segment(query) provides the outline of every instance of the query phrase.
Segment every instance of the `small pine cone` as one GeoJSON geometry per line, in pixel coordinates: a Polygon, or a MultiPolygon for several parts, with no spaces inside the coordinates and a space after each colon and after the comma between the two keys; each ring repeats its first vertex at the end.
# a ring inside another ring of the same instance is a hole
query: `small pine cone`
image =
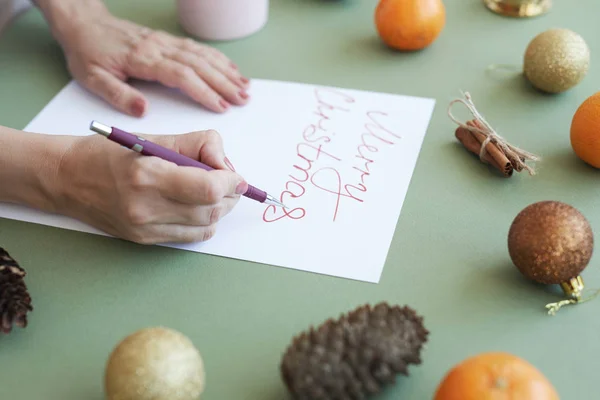
{"type": "Polygon", "coordinates": [[[423,318],[417,315],[415,311],[408,307],[391,306],[386,303],[380,303],[372,308],[368,305],[361,306],[336,320],[329,319],[316,329],[312,328],[295,337],[283,357],[281,365],[282,378],[290,393],[298,400],[355,400],[364,399],[382,390],[385,385],[394,384],[397,374],[408,376],[408,364],[421,364],[420,352],[430,332],[422,325],[423,318]]]}
{"type": "Polygon", "coordinates": [[[27,326],[27,313],[33,310],[31,303],[31,299],[23,279],[26,274],[25,270],[19,266],[17,262],[6,252],[6,250],[0,247],[0,333],[9,334],[12,330],[13,326],[17,326],[23,328],[27,326]]]}

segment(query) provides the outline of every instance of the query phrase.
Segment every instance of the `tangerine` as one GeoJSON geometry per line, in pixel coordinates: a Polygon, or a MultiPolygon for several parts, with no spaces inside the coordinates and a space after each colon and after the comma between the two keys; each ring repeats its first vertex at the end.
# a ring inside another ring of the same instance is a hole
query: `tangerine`
{"type": "Polygon", "coordinates": [[[571,145],[574,151],[579,158],[588,164],[596,168],[600,168],[600,92],[598,92],[589,97],[579,106],[574,115],[571,123],[570,136],[571,145]]]}
{"type": "Polygon", "coordinates": [[[375,10],[375,23],[379,36],[388,46],[400,50],[419,50],[429,46],[436,40],[444,28],[446,20],[446,10],[442,0],[380,0],[375,10]]]}
{"type": "Polygon", "coordinates": [[[503,400],[507,399],[516,400],[560,400],[557,392],[545,376],[530,363],[514,355],[502,352],[489,352],[473,356],[457,364],[451,369],[440,383],[434,396],[434,400],[503,400]]]}

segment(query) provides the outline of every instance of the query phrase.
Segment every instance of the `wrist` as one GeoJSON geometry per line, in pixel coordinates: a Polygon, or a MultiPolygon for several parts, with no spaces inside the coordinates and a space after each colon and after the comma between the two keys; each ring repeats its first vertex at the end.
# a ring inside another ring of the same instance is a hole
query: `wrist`
{"type": "Polygon", "coordinates": [[[34,4],[39,8],[49,25],[52,33],[56,40],[64,46],[69,42],[69,38],[76,34],[76,32],[93,20],[110,15],[109,11],[101,0],[34,0],[34,4]]]}
{"type": "Polygon", "coordinates": [[[3,150],[0,154],[0,201],[23,205],[40,210],[53,213],[60,213],[63,195],[63,189],[60,183],[58,174],[63,156],[72,145],[76,138],[68,136],[56,136],[25,132],[7,128],[0,127],[0,146],[3,150]]]}

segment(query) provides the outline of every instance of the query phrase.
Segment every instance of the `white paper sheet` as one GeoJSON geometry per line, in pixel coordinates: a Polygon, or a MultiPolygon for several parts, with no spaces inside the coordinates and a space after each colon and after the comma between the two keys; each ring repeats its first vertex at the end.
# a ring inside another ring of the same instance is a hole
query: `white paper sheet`
{"type": "MultiPolygon", "coordinates": [[[[51,134],[92,135],[88,125],[94,120],[132,132],[155,134],[185,133],[196,130],[215,129],[223,136],[226,153],[238,172],[250,183],[280,198],[290,209],[287,216],[282,210],[243,197],[234,210],[219,223],[216,236],[206,243],[166,246],[375,283],[379,281],[414,168],[435,104],[433,99],[421,98],[275,81],[254,80],[250,90],[251,100],[249,104],[220,115],[206,111],[175,90],[148,83],[136,84],[150,101],[149,114],[142,119],[125,116],[71,81],[26,127],[27,131],[51,134]]],[[[0,204],[0,217],[103,235],[100,231],[63,216],[51,215],[15,205],[0,204]]]]}

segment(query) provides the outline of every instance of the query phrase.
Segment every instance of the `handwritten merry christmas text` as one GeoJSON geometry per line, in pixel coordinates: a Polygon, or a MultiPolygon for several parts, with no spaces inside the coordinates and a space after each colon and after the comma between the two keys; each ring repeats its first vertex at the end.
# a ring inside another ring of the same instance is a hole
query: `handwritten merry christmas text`
{"type": "MultiPolygon", "coordinates": [[[[372,154],[379,152],[381,146],[393,146],[401,136],[385,127],[384,121],[388,114],[382,111],[367,111],[365,117],[366,121],[361,128],[360,140],[354,155],[355,160],[352,167],[359,174],[343,180],[339,170],[331,166],[318,167],[318,161],[341,162],[341,158],[328,151],[327,146],[334,138],[335,132],[331,131],[329,125],[337,114],[350,112],[349,104],[357,102],[354,98],[335,89],[317,88],[314,93],[317,104],[315,113],[318,117],[317,121],[306,126],[302,133],[302,141],[296,145],[297,160],[293,167],[294,171],[288,175],[290,179],[285,184],[285,189],[279,194],[279,200],[288,206],[305,194],[309,184],[318,189],[331,194],[334,202],[333,211],[333,222],[338,216],[342,200],[349,201],[364,202],[363,197],[368,189],[367,179],[371,174],[370,165],[376,162],[372,154]]],[[[301,207],[284,209],[270,205],[264,211],[263,220],[270,223],[286,218],[297,220],[306,217],[306,209],[301,207]]]]}

